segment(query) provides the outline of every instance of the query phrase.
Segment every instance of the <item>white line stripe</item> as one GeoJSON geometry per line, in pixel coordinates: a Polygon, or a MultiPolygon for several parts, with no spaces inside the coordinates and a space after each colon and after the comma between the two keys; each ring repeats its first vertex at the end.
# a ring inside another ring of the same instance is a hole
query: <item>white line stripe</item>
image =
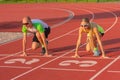
{"type": "Polygon", "coordinates": [[[104,71],[114,63],[120,58],[120,56],[119,56],[111,62],[106,66],[99,71],[92,77],[91,76],[90,80],[93,80],[104,71]]]}
{"type": "MultiPolygon", "coordinates": [[[[0,54],[0,56],[6,56],[11,55],[9,54],[0,54]]],[[[14,54],[10,54],[12,55],[14,55],[14,54]]]]}
{"type": "MultiPolygon", "coordinates": [[[[14,56],[23,52],[22,51],[12,54],[9,55],[5,57],[1,58],[0,59],[1,60],[5,59],[9,57],[14,56]]],[[[27,50],[26,48],[26,51],[31,49],[32,48],[28,48],[27,50]]]]}
{"type": "Polygon", "coordinates": [[[53,70],[57,70],[70,71],[75,71],[82,72],[80,71],[85,72],[95,72],[97,70],[88,70],[76,69],[68,69],[56,68],[40,68],[42,69],[53,70]]]}
{"type": "Polygon", "coordinates": [[[7,56],[11,54],[9,54],[0,54],[0,56],[7,56]]]}
{"type": "Polygon", "coordinates": [[[28,67],[16,66],[0,66],[0,68],[18,68],[25,69],[29,69],[33,67],[28,67]]]}
{"type": "Polygon", "coordinates": [[[113,71],[111,70],[106,72],[113,73],[120,73],[120,71],[113,71]]]}
{"type": "MultiPolygon", "coordinates": [[[[107,58],[95,57],[81,57],[77,59],[90,59],[103,60],[107,60],[105,59],[109,60],[112,60],[116,58],[107,58]]],[[[76,59],[71,56],[65,56],[60,58],[66,58],[71,59],[69,58],[76,59]]],[[[51,56],[54,58],[55,57],[59,57],[57,56],[51,56]]],[[[43,56],[37,56],[40,57],[45,57],[43,56]]],[[[32,57],[32,56],[31,55],[31,57],[32,57]]]]}
{"type": "MultiPolygon", "coordinates": [[[[117,58],[107,58],[95,57],[81,57],[77,59],[92,59],[101,60],[99,59],[104,60],[108,59],[106,60],[112,60],[117,58]]],[[[46,58],[46,56],[34,55],[30,56],[26,56],[28,57],[35,58],[46,58]]],[[[60,57],[63,58],[74,59],[76,59],[71,56],[62,56],[64,57],[60,57]]],[[[55,58],[60,56],[52,56],[49,58],[55,58]]],[[[15,56],[18,57],[20,56],[15,56]]]]}
{"type": "Polygon", "coordinates": [[[74,16],[74,12],[70,11],[71,10],[57,8],[51,8],[54,9],[59,10],[57,9],[68,12],[69,14],[69,18],[68,18],[65,20],[59,23],[53,25],[52,28],[54,28],[63,24],[71,20],[74,16]]]}

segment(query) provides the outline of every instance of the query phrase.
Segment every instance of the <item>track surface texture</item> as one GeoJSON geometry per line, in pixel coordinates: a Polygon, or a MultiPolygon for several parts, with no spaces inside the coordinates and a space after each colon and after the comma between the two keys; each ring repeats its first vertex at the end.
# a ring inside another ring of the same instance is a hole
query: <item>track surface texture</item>
{"type": "MultiPolygon", "coordinates": [[[[7,42],[0,44],[0,80],[120,80],[120,8],[119,3],[65,3],[45,3],[43,4],[1,4],[0,7],[0,32],[6,33],[7,32],[17,32],[21,33],[21,19],[25,16],[29,16],[32,18],[38,18],[43,20],[50,25],[51,29],[52,29],[51,33],[49,37],[49,42],[48,46],[49,50],[49,54],[50,54],[54,55],[52,57],[48,57],[40,56],[40,50],[42,49],[38,49],[35,51],[31,50],[31,44],[32,34],[28,35],[27,49],[28,57],[23,57],[19,55],[22,54],[22,38],[17,39],[7,42]],[[73,56],[75,51],[76,41],[78,37],[78,30],[80,23],[81,19],[85,17],[89,17],[88,18],[102,26],[105,30],[105,34],[102,40],[106,55],[110,57],[111,58],[106,59],[99,57],[94,57],[92,53],[87,53],[85,50],[85,40],[86,36],[83,36],[82,43],[81,47],[79,51],[80,58],[74,58],[70,57],[73,56]]],[[[7,34],[6,36],[3,37],[7,37],[7,34]]]]}

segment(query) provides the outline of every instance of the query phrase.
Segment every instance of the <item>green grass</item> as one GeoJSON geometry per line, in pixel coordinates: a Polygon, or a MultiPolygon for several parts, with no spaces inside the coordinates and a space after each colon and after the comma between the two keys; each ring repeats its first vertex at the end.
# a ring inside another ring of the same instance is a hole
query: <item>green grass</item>
{"type": "Polygon", "coordinates": [[[120,1],[120,0],[0,0],[0,3],[33,3],[40,2],[38,3],[45,2],[109,2],[120,1]]]}

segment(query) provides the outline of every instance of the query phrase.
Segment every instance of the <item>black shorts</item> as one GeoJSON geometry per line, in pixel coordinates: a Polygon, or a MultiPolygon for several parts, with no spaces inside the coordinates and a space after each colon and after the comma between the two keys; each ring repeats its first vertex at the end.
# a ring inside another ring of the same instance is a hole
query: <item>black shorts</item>
{"type": "Polygon", "coordinates": [[[103,38],[104,35],[105,34],[100,32],[100,34],[103,38]]]}
{"type": "MultiPolygon", "coordinates": [[[[48,38],[49,33],[50,35],[51,29],[50,27],[47,28],[45,28],[45,32],[44,33],[46,38],[48,38]]],[[[34,36],[32,42],[39,42],[39,41],[36,36],[36,33],[34,33],[34,36]]]]}

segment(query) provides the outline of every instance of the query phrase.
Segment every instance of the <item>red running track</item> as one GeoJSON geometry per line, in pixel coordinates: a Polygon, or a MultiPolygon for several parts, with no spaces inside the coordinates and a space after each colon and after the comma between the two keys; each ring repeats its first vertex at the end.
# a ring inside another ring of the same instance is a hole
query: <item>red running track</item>
{"type": "MultiPolygon", "coordinates": [[[[69,3],[70,4],[64,3],[49,3],[47,4],[16,4],[12,5],[8,4],[1,4],[0,7],[1,12],[0,17],[1,17],[0,24],[0,31],[3,32],[16,32],[21,31],[21,18],[28,15],[32,17],[33,18],[39,18],[44,20],[51,26],[52,30],[52,32],[49,37],[49,53],[53,55],[52,57],[46,57],[40,56],[40,49],[36,50],[37,51],[32,51],[30,47],[31,45],[31,41],[29,41],[27,45],[27,53],[30,55],[27,57],[23,57],[19,56],[22,52],[22,39],[6,43],[1,44],[0,47],[0,80],[67,80],[65,79],[74,80],[108,80],[106,79],[113,80],[119,80],[120,78],[120,38],[119,34],[120,34],[119,28],[120,22],[119,24],[120,9],[119,11],[120,8],[118,3],[101,3],[97,4],[93,3],[87,3],[83,4],[81,3],[77,4],[69,3]],[[96,22],[103,26],[105,30],[105,35],[102,39],[106,54],[110,57],[109,59],[105,59],[98,57],[93,57],[92,54],[85,52],[85,36],[83,36],[83,40],[82,41],[83,45],[79,51],[79,56],[80,54],[81,58],[71,58],[71,56],[75,54],[74,53],[76,42],[78,35],[78,31],[80,20],[84,17],[88,17],[95,22],[96,22]]],[[[31,40],[32,36],[30,36],[27,38],[31,40]]]]}

